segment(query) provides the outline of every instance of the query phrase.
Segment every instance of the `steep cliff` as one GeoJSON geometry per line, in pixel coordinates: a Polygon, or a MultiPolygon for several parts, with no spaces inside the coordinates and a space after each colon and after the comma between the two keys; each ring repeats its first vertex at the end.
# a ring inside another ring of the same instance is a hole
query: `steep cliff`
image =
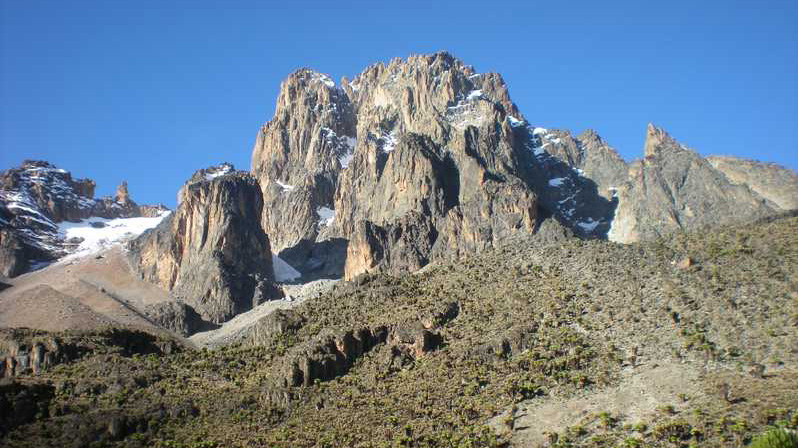
{"type": "Polygon", "coordinates": [[[643,158],[629,165],[628,180],[617,188],[619,202],[609,235],[612,240],[626,242],[648,239],[682,229],[695,229],[705,227],[709,225],[751,221],[777,212],[764,198],[746,186],[733,183],[721,172],[715,169],[711,163],[675,140],[663,130],[648,124],[643,158]]]}
{"type": "MultiPolygon", "coordinates": [[[[536,160],[533,149],[542,142],[525,123],[498,73],[481,74],[445,52],[427,56],[415,56],[369,67],[351,81],[344,79],[338,87],[326,76],[303,68],[290,76],[281,87],[274,118],[258,133],[252,159],[252,173],[260,180],[267,206],[263,214],[264,227],[280,253],[304,273],[342,274],[347,278],[373,270],[399,271],[419,268],[434,259],[454,257],[483,250],[515,234],[534,232],[546,202],[555,200],[540,192],[536,185],[547,185],[556,175],[536,160]]],[[[543,216],[552,214],[584,235],[598,234],[602,229],[575,226],[581,221],[605,220],[613,205],[586,187],[580,201],[598,207],[583,207],[571,217],[559,208],[547,210],[543,216]]],[[[557,175],[573,177],[575,185],[583,183],[575,170],[563,165],[557,175]]]]}
{"type": "Polygon", "coordinates": [[[192,307],[203,319],[216,323],[220,323],[265,301],[282,297],[282,292],[275,286],[269,238],[262,230],[260,219],[263,208],[260,186],[254,178],[246,173],[235,171],[231,165],[225,164],[219,166],[197,171],[181,189],[178,195],[179,204],[176,211],[151,230],[129,244],[129,256],[132,266],[141,273],[142,278],[158,285],[171,292],[176,299],[192,307]]]}

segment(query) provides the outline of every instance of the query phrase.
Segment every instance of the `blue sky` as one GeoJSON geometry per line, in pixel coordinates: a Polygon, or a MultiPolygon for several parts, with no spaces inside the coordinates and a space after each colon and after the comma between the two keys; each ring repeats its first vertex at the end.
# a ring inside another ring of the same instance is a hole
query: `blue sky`
{"type": "Polygon", "coordinates": [[[80,176],[96,179],[99,194],[110,194],[122,178],[129,182],[132,197],[139,202],[164,202],[173,207],[178,188],[195,169],[230,160],[240,169],[249,169],[251,148],[259,126],[271,118],[280,81],[294,69],[308,65],[335,78],[352,77],[371,63],[445,49],[482,72],[493,71],[503,74],[513,99],[531,124],[581,131],[593,127],[629,161],[641,154],[646,122],[652,121],[701,154],[727,154],[772,161],[798,170],[798,145],[793,135],[798,123],[798,3],[794,1],[619,1],[387,2],[373,1],[300,2],[242,1],[83,1],[0,0],[0,170],[17,165],[25,158],[46,159],[80,176]]]}

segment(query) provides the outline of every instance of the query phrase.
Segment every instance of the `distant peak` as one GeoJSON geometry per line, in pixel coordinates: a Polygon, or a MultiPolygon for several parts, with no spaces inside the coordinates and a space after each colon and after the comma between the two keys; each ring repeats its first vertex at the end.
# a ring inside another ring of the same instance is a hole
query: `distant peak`
{"type": "Polygon", "coordinates": [[[653,123],[649,122],[647,126],[645,143],[644,146],[644,157],[655,156],[660,154],[663,148],[678,149],[682,149],[680,145],[663,129],[654,125],[653,123]]]}
{"type": "Polygon", "coordinates": [[[330,76],[307,67],[304,67],[296,70],[288,76],[287,81],[288,84],[302,83],[303,84],[310,85],[317,84],[322,85],[328,88],[334,88],[336,87],[335,83],[330,76]]]}

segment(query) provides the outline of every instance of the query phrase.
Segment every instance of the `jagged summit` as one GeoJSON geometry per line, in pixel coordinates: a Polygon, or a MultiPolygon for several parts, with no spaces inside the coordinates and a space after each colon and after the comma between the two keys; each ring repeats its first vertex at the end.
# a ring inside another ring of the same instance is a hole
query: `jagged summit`
{"type": "Polygon", "coordinates": [[[264,196],[263,226],[277,252],[306,272],[334,276],[345,270],[345,277],[376,269],[415,269],[434,259],[458,256],[492,247],[513,234],[534,232],[542,220],[552,218],[578,235],[629,241],[707,222],[754,218],[778,211],[757,194],[728,181],[727,176],[651,123],[647,127],[643,161],[628,163],[592,129],[575,136],[567,131],[535,127],[516,107],[500,74],[481,73],[445,51],[429,55],[416,55],[371,65],[351,80],[344,78],[337,87],[328,76],[307,68],[294,72],[282,83],[274,118],[258,132],[252,158],[252,174],[259,180],[264,196]],[[690,189],[678,184],[677,177],[687,172],[690,189]]]}

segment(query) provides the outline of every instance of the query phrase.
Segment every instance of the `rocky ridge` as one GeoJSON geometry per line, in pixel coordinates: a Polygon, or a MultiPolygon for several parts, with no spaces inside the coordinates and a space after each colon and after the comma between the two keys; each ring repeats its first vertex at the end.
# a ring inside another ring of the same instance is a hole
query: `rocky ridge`
{"type": "MultiPolygon", "coordinates": [[[[520,126],[520,116],[499,74],[480,74],[447,53],[414,57],[371,66],[351,81],[344,79],[339,88],[327,76],[305,69],[295,72],[282,84],[274,118],[259,131],[253,153],[252,172],[261,182],[267,207],[263,217],[264,227],[283,257],[302,271],[349,278],[374,270],[404,271],[418,269],[434,259],[460,256],[493,247],[497,242],[519,233],[532,233],[540,222],[541,197],[534,188],[533,161],[529,145],[539,141],[520,126]]],[[[577,216],[559,218],[600,220],[609,212],[609,202],[597,196],[581,198],[585,204],[604,203],[604,207],[581,207],[577,216]]],[[[581,234],[594,235],[597,229],[576,228],[581,234]]]]}
{"type": "Polygon", "coordinates": [[[107,218],[154,217],[168,210],[164,206],[139,205],[130,198],[127,187],[127,183],[123,181],[117,189],[115,197],[94,198],[95,182],[90,179],[73,179],[70,173],[47,162],[26,160],[17,168],[9,169],[0,173],[0,275],[12,277],[25,272],[38,262],[51,261],[69,253],[76,243],[63,240],[57,224],[64,222],[75,222],[92,217],[107,218]]]}
{"type": "Polygon", "coordinates": [[[281,86],[273,119],[259,130],[252,156],[252,173],[260,182],[266,205],[261,219],[277,253],[309,278],[344,276],[347,280],[365,272],[415,270],[436,259],[446,259],[479,252],[519,234],[533,234],[543,221],[552,218],[578,236],[626,242],[649,239],[677,230],[689,230],[711,224],[753,220],[795,207],[789,198],[798,196],[794,172],[771,166],[767,185],[740,174],[739,161],[720,162],[702,158],[653,125],[648,126],[643,159],[628,163],[592,129],[574,137],[567,131],[546,129],[529,124],[512,101],[500,74],[479,72],[445,52],[374,64],[350,81],[345,78],[337,85],[326,75],[304,68],[290,75],[281,86]]]}
{"type": "MultiPolygon", "coordinates": [[[[230,163],[197,171],[179,191],[177,209],[157,226],[130,242],[128,256],[133,267],[144,279],[170,291],[176,300],[190,306],[206,321],[220,323],[265,301],[282,297],[282,291],[275,285],[269,237],[262,230],[260,221],[263,205],[260,187],[256,179],[244,172],[236,171],[230,163]]],[[[165,320],[170,321],[176,316],[186,316],[192,313],[163,307],[165,320]]],[[[169,325],[188,330],[183,323],[169,325]]]]}

